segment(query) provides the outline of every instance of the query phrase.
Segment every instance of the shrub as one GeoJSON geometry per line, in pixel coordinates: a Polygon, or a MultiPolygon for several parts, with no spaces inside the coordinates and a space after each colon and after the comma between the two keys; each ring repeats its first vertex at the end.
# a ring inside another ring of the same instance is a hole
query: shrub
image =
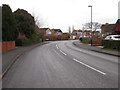
{"type": "Polygon", "coordinates": [[[16,46],[23,46],[31,44],[32,42],[30,39],[26,38],[18,38],[18,40],[17,38],[15,42],[16,46]]]}
{"type": "Polygon", "coordinates": [[[90,44],[91,40],[90,38],[80,38],[82,39],[82,43],[89,44],[90,44]]]}
{"type": "MultiPolygon", "coordinates": [[[[95,45],[101,45],[101,39],[99,38],[92,38],[92,44],[95,45]]],[[[89,37],[85,38],[81,38],[79,39],[83,42],[81,43],[90,44],[91,44],[91,38],[87,38],[89,37]]]]}
{"type": "Polygon", "coordinates": [[[101,45],[101,39],[97,38],[99,39],[92,39],[92,44],[97,45],[101,45]]]}
{"type": "Polygon", "coordinates": [[[104,47],[105,48],[115,49],[120,50],[120,40],[102,40],[102,44],[104,47]]]}

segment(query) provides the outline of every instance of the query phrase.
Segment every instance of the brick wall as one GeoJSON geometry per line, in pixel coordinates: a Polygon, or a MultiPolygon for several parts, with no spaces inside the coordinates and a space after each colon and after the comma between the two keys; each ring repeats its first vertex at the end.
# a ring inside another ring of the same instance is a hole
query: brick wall
{"type": "Polygon", "coordinates": [[[15,48],[15,41],[2,41],[4,42],[0,42],[0,52],[4,52],[12,49],[15,48]]]}

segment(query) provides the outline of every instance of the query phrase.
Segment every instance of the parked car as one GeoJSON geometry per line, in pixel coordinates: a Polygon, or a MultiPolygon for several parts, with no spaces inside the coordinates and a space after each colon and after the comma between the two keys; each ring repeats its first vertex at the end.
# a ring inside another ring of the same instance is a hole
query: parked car
{"type": "Polygon", "coordinates": [[[106,36],[105,40],[120,40],[120,35],[108,35],[110,36],[106,36]]]}

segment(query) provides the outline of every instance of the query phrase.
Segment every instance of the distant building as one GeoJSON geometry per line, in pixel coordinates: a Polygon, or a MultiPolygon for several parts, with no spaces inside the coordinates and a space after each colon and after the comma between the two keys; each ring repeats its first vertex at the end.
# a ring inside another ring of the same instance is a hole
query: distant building
{"type": "Polygon", "coordinates": [[[114,27],[113,32],[115,34],[119,34],[120,36],[120,19],[118,19],[115,25],[115,29],[114,27]]]}
{"type": "Polygon", "coordinates": [[[70,37],[72,39],[78,39],[81,35],[82,37],[83,32],[82,34],[82,30],[73,30],[70,37]]]}
{"type": "Polygon", "coordinates": [[[84,30],[83,33],[82,37],[91,37],[91,31],[89,30],[84,30]]]}
{"type": "Polygon", "coordinates": [[[40,28],[40,31],[43,35],[43,39],[46,40],[51,40],[52,30],[51,32],[50,28],[40,28]]]}
{"type": "Polygon", "coordinates": [[[103,37],[107,36],[108,35],[112,34],[115,27],[115,24],[111,24],[105,23],[107,24],[103,24],[101,27],[102,32],[101,30],[101,32],[103,37]]]}
{"type": "Polygon", "coordinates": [[[61,29],[51,29],[51,31],[52,31],[54,35],[62,35],[63,31],[62,33],[61,29]]]}
{"type": "Polygon", "coordinates": [[[40,32],[44,33],[44,40],[54,40],[61,39],[61,36],[59,35],[62,35],[62,31],[60,29],[56,29],[44,28],[40,28],[40,32]]]}
{"type": "Polygon", "coordinates": [[[73,30],[71,34],[71,39],[77,39],[77,30],[73,30]]]}
{"type": "Polygon", "coordinates": [[[105,36],[113,34],[119,34],[120,36],[120,19],[118,19],[116,23],[117,24],[104,24],[101,26],[102,32],[102,36],[105,36]]]}

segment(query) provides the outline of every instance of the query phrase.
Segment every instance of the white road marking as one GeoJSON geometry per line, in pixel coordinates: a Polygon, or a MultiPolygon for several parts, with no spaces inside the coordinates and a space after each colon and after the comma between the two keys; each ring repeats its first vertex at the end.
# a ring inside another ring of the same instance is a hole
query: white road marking
{"type": "Polygon", "coordinates": [[[57,45],[56,43],[56,48],[59,49],[57,45]]]}
{"type": "Polygon", "coordinates": [[[105,75],[107,74],[103,72],[90,66],[74,58],[73,59],[73,60],[89,68],[100,73],[104,75],[105,75]]]}
{"type": "Polygon", "coordinates": [[[65,55],[66,55],[68,54],[64,53],[61,49],[60,52],[65,55]]]}

